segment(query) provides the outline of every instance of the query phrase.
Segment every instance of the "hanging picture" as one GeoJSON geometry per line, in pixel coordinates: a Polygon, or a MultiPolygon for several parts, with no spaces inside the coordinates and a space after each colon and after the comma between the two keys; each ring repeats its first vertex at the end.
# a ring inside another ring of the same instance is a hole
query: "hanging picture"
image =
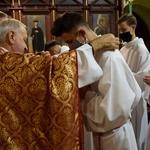
{"type": "Polygon", "coordinates": [[[45,34],[46,36],[45,31],[45,15],[27,15],[27,24],[28,40],[28,44],[29,52],[38,53],[40,53],[43,49],[44,51],[45,40],[46,42],[45,34]]]}
{"type": "Polygon", "coordinates": [[[93,24],[93,28],[94,32],[98,35],[101,35],[106,34],[110,32],[110,26],[109,28],[110,22],[109,23],[110,18],[109,20],[109,14],[93,14],[93,20],[94,20],[93,24]]]}

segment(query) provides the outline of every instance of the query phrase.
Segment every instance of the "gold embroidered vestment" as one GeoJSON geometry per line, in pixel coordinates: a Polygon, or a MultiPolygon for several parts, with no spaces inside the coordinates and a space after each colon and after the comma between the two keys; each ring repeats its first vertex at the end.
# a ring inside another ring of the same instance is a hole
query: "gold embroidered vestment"
{"type": "Polygon", "coordinates": [[[76,51],[70,51],[69,53],[63,54],[57,58],[52,59],[49,57],[34,55],[22,55],[0,51],[0,150],[82,150],[82,130],[79,99],[78,89],[77,60],[76,51]]]}

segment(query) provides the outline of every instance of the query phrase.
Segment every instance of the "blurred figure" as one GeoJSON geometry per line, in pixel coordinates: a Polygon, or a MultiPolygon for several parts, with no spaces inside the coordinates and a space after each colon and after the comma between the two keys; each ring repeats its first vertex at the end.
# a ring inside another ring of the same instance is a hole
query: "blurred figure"
{"type": "Polygon", "coordinates": [[[53,41],[48,41],[45,45],[45,51],[49,51],[51,55],[56,55],[60,53],[62,53],[69,50],[69,47],[64,45],[62,47],[61,44],[58,44],[60,43],[55,40],[51,40],[53,41]]]}
{"type": "MultiPolygon", "coordinates": [[[[120,50],[120,51],[131,70],[132,70],[133,74],[137,81],[143,93],[145,86],[143,83],[143,75],[142,73],[145,68],[149,65],[150,65],[149,52],[144,43],[143,39],[137,37],[135,33],[136,28],[137,24],[137,21],[133,14],[129,14],[127,13],[120,17],[117,22],[120,35],[120,39],[123,41],[123,45],[124,45],[120,50]]],[[[147,132],[148,122],[147,109],[147,105],[142,93],[141,94],[141,99],[137,106],[134,109],[133,108],[131,121],[133,126],[139,150],[143,150],[144,146],[144,144],[147,132]]]]}

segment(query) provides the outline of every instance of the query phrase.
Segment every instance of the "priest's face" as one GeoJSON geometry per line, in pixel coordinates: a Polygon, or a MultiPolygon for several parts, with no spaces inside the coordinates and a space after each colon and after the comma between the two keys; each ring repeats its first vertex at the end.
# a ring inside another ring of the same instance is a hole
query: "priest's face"
{"type": "Polygon", "coordinates": [[[21,28],[23,29],[16,31],[18,32],[14,32],[10,33],[12,34],[10,38],[13,38],[9,40],[11,41],[11,51],[14,52],[22,54],[24,54],[24,52],[28,51],[27,44],[26,45],[27,36],[27,32],[25,28],[21,28]]]}

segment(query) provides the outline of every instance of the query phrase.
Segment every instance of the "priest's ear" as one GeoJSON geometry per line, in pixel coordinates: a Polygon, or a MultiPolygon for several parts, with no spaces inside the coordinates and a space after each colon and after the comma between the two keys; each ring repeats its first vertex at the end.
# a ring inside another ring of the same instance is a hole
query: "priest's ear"
{"type": "Polygon", "coordinates": [[[15,41],[15,36],[17,35],[13,32],[15,31],[10,31],[8,34],[8,41],[10,45],[13,45],[15,41]]]}

